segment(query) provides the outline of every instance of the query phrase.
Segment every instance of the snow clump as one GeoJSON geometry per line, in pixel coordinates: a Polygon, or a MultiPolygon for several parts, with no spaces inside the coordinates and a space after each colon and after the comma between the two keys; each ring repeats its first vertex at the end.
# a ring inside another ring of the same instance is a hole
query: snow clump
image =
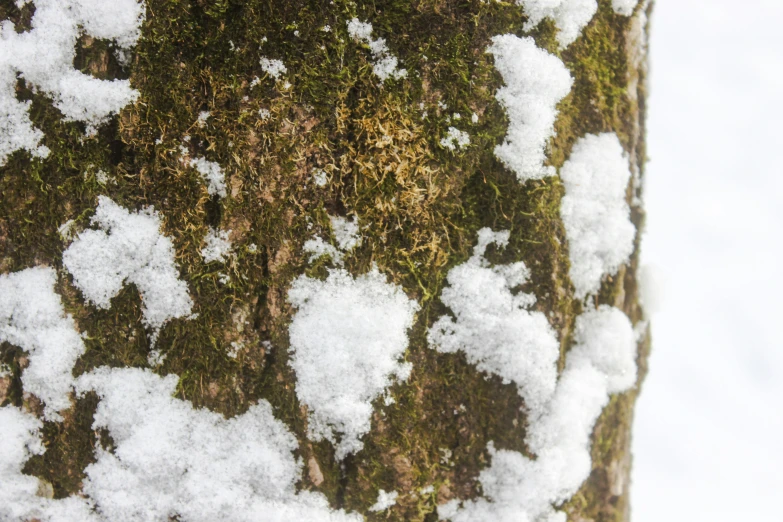
{"type": "Polygon", "coordinates": [[[405,78],[407,75],[407,70],[398,68],[398,58],[391,54],[384,38],[373,39],[372,34],[373,28],[370,22],[360,22],[356,17],[347,22],[347,29],[350,36],[356,40],[362,41],[368,45],[375,61],[373,68],[374,74],[383,82],[390,78],[397,79],[405,78]]]}
{"type": "Polygon", "coordinates": [[[379,491],[377,500],[375,504],[369,508],[369,511],[374,512],[381,512],[385,511],[392,506],[396,504],[396,500],[398,496],[398,491],[387,492],[381,488],[379,491]]]}
{"type": "Polygon", "coordinates": [[[543,166],[547,142],[554,134],[554,125],[557,114],[556,106],[570,92],[573,81],[568,70],[559,58],[537,47],[533,39],[528,37],[520,38],[512,34],[505,34],[494,37],[488,51],[495,57],[495,66],[502,76],[506,85],[498,90],[495,97],[506,110],[509,120],[509,126],[503,143],[495,147],[495,155],[510,169],[514,171],[519,181],[524,182],[530,179],[538,179],[556,174],[553,166],[543,166]]]}
{"type": "Polygon", "coordinates": [[[273,415],[271,406],[263,400],[242,415],[229,419],[205,409],[195,409],[189,402],[174,398],[178,378],[175,374],[162,377],[143,369],[101,367],[80,377],[76,385],[79,393],[96,392],[100,400],[94,418],[93,429],[107,429],[116,447],[112,452],[97,448],[95,462],[87,466],[81,495],[52,500],[38,495],[39,479],[22,473],[23,465],[31,456],[45,453],[40,438],[41,421],[11,405],[0,409],[0,439],[4,441],[0,453],[0,519],[11,522],[21,522],[32,519],[72,522],[145,521],[178,519],[187,522],[204,522],[218,520],[246,522],[262,519],[296,522],[303,520],[318,522],[361,522],[362,516],[331,509],[321,493],[297,491],[296,484],[301,477],[302,463],[292,455],[297,447],[296,438],[273,415]]]}
{"type": "Polygon", "coordinates": [[[355,278],[343,269],[332,270],[324,281],[302,275],[294,281],[288,293],[288,300],[297,310],[289,328],[292,355],[290,363],[297,377],[296,391],[298,398],[309,410],[308,436],[315,441],[326,439],[336,445],[336,458],[341,461],[346,455],[360,451],[364,447],[360,438],[371,430],[372,401],[381,396],[395,378],[401,381],[407,380],[412,365],[400,361],[408,345],[407,331],[411,326],[419,305],[405,296],[400,288],[386,281],[385,277],[375,267],[371,272],[355,278]]]}
{"type": "Polygon", "coordinates": [[[356,218],[350,219],[338,216],[329,216],[333,234],[341,251],[350,251],[361,243],[361,237],[359,234],[359,227],[356,218]]]}
{"type": "Polygon", "coordinates": [[[564,225],[569,246],[570,268],[569,274],[574,285],[576,297],[580,299],[599,290],[604,275],[613,275],[629,258],[633,251],[636,231],[630,219],[630,210],[626,200],[626,193],[630,177],[629,162],[615,133],[605,133],[598,135],[586,135],[575,143],[570,157],[561,168],[560,175],[565,187],[565,195],[561,202],[560,214],[564,225]]]}
{"type": "Polygon", "coordinates": [[[359,233],[359,227],[356,218],[350,220],[346,218],[338,216],[329,216],[333,234],[338,246],[336,247],[328,243],[319,237],[315,237],[306,241],[303,246],[304,251],[310,253],[309,262],[312,262],[320,257],[325,255],[329,256],[336,265],[343,266],[343,254],[348,252],[353,249],[361,243],[361,237],[359,233]]]}
{"type": "Polygon", "coordinates": [[[441,316],[428,331],[428,343],[441,353],[465,352],[467,360],[481,371],[500,376],[506,383],[514,382],[532,417],[538,415],[554,393],[557,376],[556,364],[559,357],[559,342],[544,313],[529,310],[537,302],[534,295],[521,292],[514,294],[513,290],[526,282],[530,273],[523,262],[492,267],[484,257],[487,247],[493,243],[499,246],[507,246],[510,232],[494,232],[486,227],[478,232],[478,242],[470,259],[450,270],[447,276],[448,286],[442,290],[441,301],[453,311],[454,317],[441,316]]]}
{"type": "Polygon", "coordinates": [[[134,283],[141,293],[143,321],[153,332],[153,341],[162,326],[171,319],[189,316],[193,305],[186,283],[180,279],[175,260],[175,251],[171,240],[160,233],[161,223],[159,215],[150,207],[137,212],[131,212],[119,206],[106,196],[99,196],[97,210],[91,221],[99,230],[89,229],[82,232],[63,254],[63,264],[73,276],[74,283],[81,291],[87,300],[100,308],[108,309],[112,298],[118,294],[126,282],[134,283]]]}
{"type": "MultiPolygon", "coordinates": [[[[565,48],[579,37],[583,29],[590,21],[598,10],[598,4],[596,0],[516,0],[516,4],[523,7],[528,18],[523,30],[529,31],[539,24],[545,17],[553,20],[558,29],[557,39],[560,47],[565,48]]],[[[626,16],[630,16],[639,0],[612,0],[612,7],[616,13],[626,16]]]]}
{"type": "Polygon", "coordinates": [[[566,515],[552,507],[566,501],[576,493],[591,472],[590,438],[596,421],[609,400],[610,394],[628,391],[636,382],[636,343],[633,329],[627,317],[618,309],[604,305],[595,310],[588,311],[576,319],[575,345],[568,354],[565,367],[553,395],[540,416],[531,419],[525,441],[537,458],[533,460],[516,451],[496,450],[491,443],[488,447],[492,460],[491,466],[481,472],[479,477],[485,497],[461,503],[455,499],[439,507],[439,518],[456,522],[495,521],[501,522],[524,521],[566,521],[566,515]]]}
{"type": "Polygon", "coordinates": [[[205,263],[216,262],[225,262],[231,253],[232,245],[229,239],[229,235],[230,231],[220,231],[210,227],[205,238],[206,245],[201,249],[200,253],[205,263]]]}
{"type": "MultiPolygon", "coordinates": [[[[145,12],[144,5],[137,0],[34,0],[35,10],[29,31],[17,32],[12,21],[6,20],[0,23],[0,166],[4,165],[9,155],[17,150],[26,149],[35,157],[46,157],[50,150],[40,143],[43,136],[42,131],[34,127],[29,117],[30,101],[19,101],[16,97],[17,74],[24,79],[28,86],[51,97],[55,107],[63,113],[66,121],[79,121],[86,124],[88,132],[94,132],[95,128],[138,97],[138,92],[131,88],[128,80],[101,80],[72,68],[77,40],[84,33],[99,39],[111,39],[126,54],[137,42],[145,12]]],[[[28,1],[17,1],[17,5],[22,5],[28,1]]]]}
{"type": "Polygon", "coordinates": [[[262,70],[268,74],[276,80],[280,79],[281,76],[287,72],[287,68],[281,60],[275,59],[270,59],[263,57],[260,59],[260,63],[262,70]]]}
{"type": "Polygon", "coordinates": [[[72,317],[65,314],[59,295],[55,292],[56,274],[52,268],[37,267],[10,274],[0,275],[0,340],[21,348],[27,352],[29,363],[21,376],[23,387],[26,391],[35,395],[44,402],[44,417],[51,421],[62,421],[60,412],[72,406],[69,397],[73,381],[72,368],[85,349],[82,339],[76,331],[72,317]]]}
{"type": "Polygon", "coordinates": [[[439,141],[442,147],[447,148],[452,151],[456,150],[456,148],[463,149],[469,145],[470,141],[468,133],[451,126],[448,129],[447,135],[439,141]]]}
{"type": "Polygon", "coordinates": [[[227,193],[224,172],[218,163],[209,161],[202,157],[191,159],[189,163],[190,167],[194,168],[200,173],[202,178],[207,185],[209,195],[214,196],[216,195],[222,198],[226,197],[227,193]]]}

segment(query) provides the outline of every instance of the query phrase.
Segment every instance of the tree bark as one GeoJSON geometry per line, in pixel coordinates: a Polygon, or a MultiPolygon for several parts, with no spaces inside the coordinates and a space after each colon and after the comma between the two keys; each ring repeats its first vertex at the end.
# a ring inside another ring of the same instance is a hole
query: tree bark
{"type": "MultiPolygon", "coordinates": [[[[514,385],[480,372],[460,354],[440,354],[427,345],[427,328],[448,309],[438,300],[449,270],[470,257],[480,227],[512,231],[508,248],[488,253],[494,263],[525,262],[532,274],[526,290],[537,295],[536,309],[545,312],[561,341],[561,368],[571,344],[573,325],[582,308],[568,276],[568,244],[558,211],[564,189],[557,176],[521,183],[492,153],[507,131],[508,119],[494,95],[503,82],[486,50],[493,36],[505,33],[534,36],[537,45],[560,57],[575,79],[572,91],[559,105],[556,132],[547,149],[548,163],[559,169],[577,139],[589,133],[616,132],[639,178],[643,177],[646,60],[638,26],[641,5],[631,17],[615,14],[609,0],[600,0],[597,14],[572,45],[558,50],[555,25],[547,20],[525,33],[525,10],[511,2],[416,0],[335,1],[303,0],[147,0],[146,20],[129,65],[119,64],[110,41],[81,37],[74,66],[101,79],[129,78],[140,97],[92,136],[85,137],[83,124],[64,121],[49,99],[20,80],[17,96],[32,101],[30,116],[52,153],[44,160],[16,151],[0,170],[0,274],[44,264],[59,270],[58,291],[85,338],[87,349],[74,371],[75,376],[102,365],[147,367],[151,345],[142,321],[140,293],[127,285],[104,311],[85,302],[61,262],[67,242],[57,229],[71,219],[76,230],[87,228],[100,194],[133,211],[151,205],[163,217],[163,233],[174,241],[181,278],[186,281],[198,318],[172,320],[161,331],[155,347],[167,357],[155,372],[180,376],[177,397],[232,418],[264,398],[299,440],[299,454],[305,464],[301,488],[323,492],[332,506],[364,514],[368,520],[432,521],[439,503],[482,495],[477,476],[490,462],[486,444],[525,452],[525,409],[514,385]],[[332,265],[326,257],[309,264],[302,245],[319,230],[329,230],[329,215],[357,215],[364,241],[345,258],[345,269],[358,276],[375,266],[420,305],[405,358],[413,367],[411,377],[389,389],[396,402],[386,407],[378,399],[363,450],[338,463],[331,442],[307,440],[307,409],[297,400],[295,375],[289,365],[288,326],[295,311],[286,298],[291,282],[302,273],[323,278],[332,265]],[[409,76],[381,83],[373,71],[372,54],[346,34],[346,21],[355,18],[373,23],[374,36],[383,38],[409,76]],[[227,198],[209,196],[197,172],[182,161],[182,154],[218,162],[226,172],[227,198]],[[235,254],[224,264],[204,263],[200,251],[209,227],[229,231],[235,254]],[[468,126],[471,145],[454,153],[438,143],[457,112],[465,123],[476,113],[479,122],[468,126]],[[370,512],[380,489],[399,492],[397,503],[384,513],[370,512]],[[261,57],[281,59],[288,70],[278,82],[261,69],[261,57]],[[327,176],[324,188],[312,181],[317,169],[327,176]],[[233,343],[241,348],[236,359],[227,355],[233,343]],[[201,111],[210,112],[204,126],[197,123],[201,111]],[[432,484],[432,494],[417,494],[432,484]]],[[[639,380],[635,390],[613,397],[593,430],[592,475],[564,508],[573,522],[629,520],[630,430],[634,404],[645,372],[650,335],[643,336],[638,351],[639,380]]],[[[46,422],[43,432],[47,453],[31,458],[24,471],[51,484],[55,498],[78,494],[98,443],[90,427],[98,399],[89,395],[75,400],[62,423],[46,422]]],[[[608,277],[591,303],[617,305],[637,326],[645,319],[638,295],[639,232],[633,256],[615,277],[608,277]]],[[[23,394],[20,378],[26,364],[25,352],[5,342],[0,355],[12,372],[0,379],[1,401],[40,413],[36,398],[23,394]]],[[[23,29],[32,13],[1,0],[0,15],[23,29]]],[[[640,232],[645,218],[640,204],[633,204],[632,221],[640,232]]],[[[629,201],[642,195],[639,186],[629,188],[629,201]]]]}

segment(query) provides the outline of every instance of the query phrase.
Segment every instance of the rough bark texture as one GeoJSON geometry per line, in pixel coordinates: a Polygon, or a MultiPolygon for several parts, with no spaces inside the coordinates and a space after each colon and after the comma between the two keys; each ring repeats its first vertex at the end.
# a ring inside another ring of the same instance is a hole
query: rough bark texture
{"type": "MultiPolygon", "coordinates": [[[[493,96],[502,82],[486,49],[492,36],[509,32],[523,35],[524,10],[512,3],[471,0],[285,0],[147,0],[147,17],[130,66],[119,66],[108,42],[82,37],[75,66],[100,78],[130,78],[140,99],[89,138],[80,124],[63,122],[51,102],[19,81],[18,97],[32,100],[31,116],[52,153],[43,161],[17,151],[0,170],[0,273],[41,265],[56,267],[61,275],[58,290],[86,339],[88,349],[75,370],[76,375],[100,365],[148,367],[149,341],[141,321],[139,292],[127,286],[105,311],[86,305],[62,266],[59,226],[73,218],[77,230],[86,227],[101,193],[132,210],[151,205],[164,217],[164,232],[175,242],[182,277],[195,301],[196,320],[174,320],[163,329],[156,346],[168,357],[155,371],[180,375],[178,396],[230,417],[262,398],[271,401],[277,415],[298,437],[306,470],[300,487],[324,492],[333,505],[368,514],[367,520],[437,521],[437,503],[481,494],[476,478],[489,461],[487,443],[524,452],[525,418],[515,386],[479,372],[460,355],[442,355],[427,347],[425,330],[445,309],[438,299],[448,269],[469,258],[479,228],[511,229],[510,248],[488,253],[493,262],[524,261],[533,273],[529,287],[560,336],[562,360],[570,345],[572,326],[582,307],[569,281],[567,244],[558,212],[563,189],[558,177],[521,184],[492,154],[507,129],[506,115],[493,96]],[[328,215],[356,214],[364,228],[362,245],[346,258],[346,266],[354,275],[368,271],[373,263],[421,304],[406,357],[414,365],[410,380],[391,389],[395,403],[385,407],[379,399],[364,450],[338,465],[330,442],[312,443],[306,439],[306,410],[297,402],[288,356],[287,327],[293,312],[285,297],[292,279],[302,273],[325,276],[328,260],[308,265],[301,244],[328,224],[328,215]],[[369,20],[410,73],[407,79],[378,86],[368,51],[347,36],[346,19],[369,20]],[[183,142],[191,154],[219,162],[226,169],[229,194],[223,201],[209,197],[196,171],[180,161],[183,142]],[[205,264],[198,253],[209,226],[230,229],[236,254],[227,265],[205,264]],[[452,113],[481,116],[478,124],[470,126],[471,146],[453,153],[438,145],[452,113]],[[266,77],[258,62],[263,55],[285,61],[290,89],[266,77]],[[380,488],[401,492],[397,504],[384,514],[367,513],[380,488]],[[327,171],[327,187],[315,187],[310,174],[315,167],[327,171]],[[237,359],[226,356],[233,341],[245,343],[237,359]],[[200,110],[212,113],[204,128],[195,124],[200,110]],[[431,495],[408,494],[434,484],[431,495]],[[220,272],[230,275],[228,284],[220,283],[220,272]],[[98,171],[109,174],[102,184],[98,171]]],[[[560,56],[575,78],[573,92],[563,101],[548,155],[551,165],[562,166],[575,140],[586,133],[616,131],[638,172],[644,164],[645,60],[634,41],[630,18],[613,14],[609,0],[602,0],[597,14],[575,43],[559,52],[552,23],[545,21],[532,33],[538,45],[560,56]]],[[[566,507],[570,520],[618,521],[629,519],[630,424],[637,390],[613,398],[594,430],[592,475],[566,507]]],[[[96,397],[76,399],[63,424],[45,424],[46,454],[30,460],[25,471],[52,483],[55,498],[79,492],[85,466],[92,461],[96,442],[91,426],[96,397]]],[[[595,302],[616,304],[636,323],[643,319],[637,296],[638,234],[637,249],[628,266],[605,282],[595,302]]],[[[19,376],[26,363],[23,351],[6,344],[0,354],[13,373],[0,381],[1,401],[37,410],[34,398],[22,396],[19,376]]],[[[1,0],[0,19],[10,18],[23,31],[32,8],[1,0]]],[[[639,345],[640,382],[644,375],[649,338],[639,345]]],[[[644,212],[635,205],[632,218],[641,231],[644,212]]]]}

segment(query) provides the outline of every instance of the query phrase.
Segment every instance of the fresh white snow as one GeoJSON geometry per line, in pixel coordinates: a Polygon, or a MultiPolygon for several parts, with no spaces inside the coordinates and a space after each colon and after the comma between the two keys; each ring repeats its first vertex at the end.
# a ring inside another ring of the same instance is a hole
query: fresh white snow
{"type": "Polygon", "coordinates": [[[404,294],[400,288],[387,282],[385,277],[375,269],[355,278],[343,269],[332,270],[326,280],[301,276],[293,282],[287,298],[297,310],[289,327],[291,350],[290,364],[296,374],[296,392],[299,399],[309,410],[309,437],[314,440],[326,439],[336,444],[336,459],[341,460],[347,455],[362,450],[361,437],[370,431],[372,401],[381,396],[395,378],[402,381],[407,379],[411,370],[411,365],[400,361],[408,345],[407,330],[411,327],[418,305],[404,294]]]}
{"type": "Polygon", "coordinates": [[[381,512],[385,511],[389,508],[396,504],[396,500],[398,496],[398,492],[396,491],[387,492],[381,488],[379,491],[377,500],[375,504],[369,508],[369,511],[374,512],[381,512]]]}
{"type": "Polygon", "coordinates": [[[230,231],[218,230],[210,227],[205,237],[205,246],[201,249],[200,253],[205,263],[216,262],[224,263],[231,254],[232,250],[232,245],[229,239],[229,235],[230,231]]]}
{"type": "Polygon", "coordinates": [[[19,149],[27,149],[34,157],[47,157],[49,149],[40,143],[44,134],[33,126],[28,114],[30,103],[17,100],[15,89],[18,74],[33,88],[48,95],[67,120],[85,122],[89,132],[137,98],[138,92],[132,89],[128,80],[101,80],[73,69],[76,42],[81,33],[85,33],[97,38],[113,40],[121,50],[127,52],[138,40],[140,27],[145,15],[144,5],[136,0],[34,0],[35,10],[29,31],[17,33],[13,23],[7,20],[0,23],[0,165],[4,164],[10,154],[19,149]]]}
{"type": "Polygon", "coordinates": [[[347,21],[347,29],[349,34],[353,39],[361,41],[369,46],[374,59],[373,71],[376,76],[383,82],[390,78],[395,79],[405,78],[407,75],[407,70],[398,68],[398,58],[391,54],[384,38],[373,39],[372,34],[373,28],[369,22],[360,22],[357,17],[347,21]]]}
{"type": "Polygon", "coordinates": [[[632,15],[635,8],[638,3],[638,0],[612,0],[612,6],[614,11],[619,14],[626,16],[632,15]]]}
{"type": "Polygon", "coordinates": [[[226,189],[225,176],[224,172],[218,163],[209,161],[202,157],[198,157],[190,160],[189,165],[197,170],[201,174],[202,178],[207,185],[207,190],[210,195],[217,195],[222,198],[226,197],[227,193],[226,189]]]}
{"type": "Polygon", "coordinates": [[[595,423],[611,394],[629,390],[636,381],[636,341],[630,321],[619,309],[601,305],[597,310],[587,311],[577,319],[574,336],[575,345],[567,356],[565,369],[559,379],[555,392],[539,417],[531,418],[525,442],[536,456],[535,461],[516,451],[497,449],[490,443],[491,466],[481,472],[479,477],[484,497],[463,502],[454,500],[439,507],[439,517],[456,522],[471,522],[566,521],[565,513],[555,511],[555,507],[574,495],[591,471],[590,438],[595,423]]]}
{"type": "Polygon", "coordinates": [[[602,278],[606,275],[613,275],[628,259],[632,252],[636,230],[630,219],[630,210],[626,200],[626,193],[630,177],[629,162],[616,135],[611,133],[596,135],[586,135],[575,143],[571,155],[561,169],[560,176],[565,187],[565,195],[561,202],[560,214],[563,221],[569,246],[570,268],[569,274],[574,285],[577,298],[582,298],[599,290],[602,278]]]}
{"type": "Polygon", "coordinates": [[[470,259],[450,270],[447,276],[448,285],[442,291],[441,300],[455,316],[441,316],[428,331],[428,343],[441,353],[464,352],[468,361],[482,371],[499,376],[506,382],[514,382],[532,417],[538,415],[554,393],[557,376],[556,362],[559,356],[559,342],[544,313],[529,310],[537,302],[534,295],[521,292],[515,294],[511,291],[527,282],[529,271],[523,262],[491,267],[484,257],[487,246],[493,243],[499,246],[507,246],[510,232],[494,232],[487,227],[478,232],[478,242],[470,259]]]}
{"type": "Polygon", "coordinates": [[[126,282],[134,283],[141,293],[144,324],[153,331],[153,340],[162,326],[171,319],[185,317],[191,313],[193,303],[189,295],[186,283],[179,279],[179,272],[175,260],[175,251],[171,240],[160,233],[161,223],[159,215],[150,207],[137,212],[131,212],[119,206],[106,196],[99,196],[97,210],[91,221],[99,230],[89,229],[79,234],[63,254],[63,264],[73,276],[74,282],[87,300],[100,308],[109,309],[111,298],[117,295],[126,282]]]}
{"type": "Polygon", "coordinates": [[[47,420],[57,421],[62,420],[60,412],[71,406],[69,395],[73,381],[72,368],[85,349],[82,339],[76,330],[73,319],[65,313],[59,296],[55,291],[56,273],[52,268],[36,267],[9,274],[0,275],[0,342],[7,342],[28,352],[29,363],[22,375],[22,383],[25,390],[35,395],[44,402],[44,415],[47,420]]]}
{"type": "Polygon", "coordinates": [[[277,59],[269,59],[265,57],[260,58],[260,63],[262,70],[268,74],[276,80],[280,79],[282,75],[287,72],[287,68],[281,60],[277,59]]]}
{"type": "Polygon", "coordinates": [[[517,4],[523,6],[529,21],[524,25],[525,30],[531,30],[545,18],[549,18],[553,20],[558,29],[557,39],[560,47],[566,47],[577,39],[583,29],[589,22],[597,11],[597,0],[517,0],[517,4]]]}
{"type": "MultiPolygon", "coordinates": [[[[528,19],[524,27],[525,30],[531,30],[545,18],[553,20],[558,29],[557,39],[561,48],[566,47],[576,40],[584,28],[597,12],[598,4],[596,0],[516,0],[517,5],[523,6],[528,19]]],[[[616,13],[630,16],[639,0],[612,0],[612,7],[616,13]]]]}
{"type": "Polygon", "coordinates": [[[505,85],[497,91],[496,98],[505,109],[509,119],[509,126],[503,143],[496,146],[494,153],[517,177],[520,182],[532,179],[538,179],[556,174],[554,167],[544,165],[547,142],[554,134],[554,125],[557,114],[556,106],[570,92],[573,80],[560,59],[537,47],[533,39],[528,37],[520,38],[510,33],[494,37],[488,51],[494,56],[495,66],[503,78],[505,85]]]}
{"type": "Polygon", "coordinates": [[[463,149],[470,144],[470,139],[468,133],[460,130],[452,126],[450,126],[445,137],[440,140],[440,145],[452,151],[456,150],[456,148],[463,149]]]}
{"type": "Polygon", "coordinates": [[[229,419],[205,409],[196,409],[188,402],[173,397],[179,379],[175,374],[162,377],[143,369],[102,367],[78,378],[77,389],[80,393],[95,391],[100,399],[94,418],[93,429],[107,428],[115,445],[113,452],[97,449],[95,462],[87,466],[81,495],[55,500],[37,496],[39,480],[21,472],[30,456],[45,452],[40,440],[41,422],[32,415],[10,406],[0,409],[0,481],[0,519],[10,522],[22,522],[33,518],[55,522],[163,521],[175,518],[184,522],[208,522],[223,520],[251,522],[262,518],[290,522],[305,520],[317,522],[361,522],[362,516],[331,509],[323,494],[306,491],[297,492],[296,485],[301,476],[302,464],[293,454],[298,442],[281,422],[275,419],[270,405],[262,400],[242,415],[229,419]]]}
{"type": "Polygon", "coordinates": [[[338,216],[329,216],[332,232],[337,244],[336,247],[317,236],[306,241],[303,246],[303,250],[310,254],[308,262],[312,262],[320,257],[325,255],[331,257],[333,262],[338,266],[343,266],[344,254],[348,252],[360,244],[362,239],[359,233],[359,227],[356,218],[350,219],[338,216]]]}
{"type": "Polygon", "coordinates": [[[340,249],[346,252],[351,250],[361,243],[361,237],[359,233],[359,227],[356,218],[350,219],[339,216],[329,216],[333,234],[340,249]]]}

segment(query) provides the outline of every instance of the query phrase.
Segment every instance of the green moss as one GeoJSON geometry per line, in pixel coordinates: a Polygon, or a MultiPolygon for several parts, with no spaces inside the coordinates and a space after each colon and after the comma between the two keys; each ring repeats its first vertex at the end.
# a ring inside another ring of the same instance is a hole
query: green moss
{"type": "MultiPolygon", "coordinates": [[[[523,452],[526,421],[515,387],[479,373],[460,355],[440,355],[426,346],[426,328],[447,309],[437,300],[449,269],[469,258],[478,228],[511,229],[510,247],[487,254],[499,264],[523,259],[533,273],[528,286],[560,335],[563,357],[570,345],[572,323],[583,305],[575,300],[568,276],[568,254],[558,206],[564,189],[556,177],[521,185],[491,153],[506,132],[507,118],[493,96],[502,82],[485,50],[494,34],[523,32],[524,12],[511,2],[377,0],[370,2],[298,0],[148,0],[147,19],[131,65],[125,70],[113,60],[111,43],[81,38],[75,67],[103,78],[129,77],[141,98],[93,136],[84,138],[82,124],[63,122],[49,100],[20,83],[19,96],[33,100],[31,115],[53,153],[40,162],[17,152],[0,171],[0,259],[4,273],[43,263],[61,269],[61,252],[67,245],[56,230],[71,218],[77,230],[87,227],[99,194],[105,194],[129,209],[153,206],[164,219],[164,231],[174,242],[181,273],[195,302],[196,319],[171,321],[162,331],[156,346],[167,358],[155,371],[180,375],[177,396],[232,417],[263,397],[300,440],[300,457],[317,461],[324,480],[317,488],[306,471],[300,487],[323,491],[334,505],[364,512],[375,501],[378,488],[400,491],[399,503],[385,515],[369,515],[367,520],[432,520],[437,502],[480,494],[475,478],[488,463],[487,442],[523,452]],[[325,258],[309,267],[300,246],[316,232],[328,237],[328,214],[358,214],[365,240],[345,261],[352,273],[366,272],[373,263],[422,304],[406,357],[415,367],[409,382],[392,387],[393,406],[379,404],[363,451],[338,465],[330,443],[306,440],[306,412],[297,401],[288,356],[287,326],[293,311],[286,301],[287,287],[300,273],[323,277],[329,265],[325,258]],[[344,22],[355,16],[371,22],[409,73],[407,80],[377,85],[368,50],[348,37],[344,22]],[[209,197],[198,174],[184,162],[178,148],[184,145],[190,155],[220,162],[226,172],[230,196],[221,201],[209,197]],[[226,264],[204,264],[198,252],[209,226],[230,229],[236,255],[226,264]],[[438,146],[455,111],[463,115],[458,126],[470,133],[471,146],[455,154],[438,146]],[[258,63],[262,56],[284,60],[290,89],[266,76],[258,63]],[[314,168],[325,169],[331,182],[318,189],[310,178],[314,168]],[[226,355],[232,342],[245,346],[235,360],[226,355]],[[200,111],[211,112],[205,127],[195,124],[200,111]],[[430,484],[436,488],[432,495],[410,494],[430,484]],[[105,185],[98,182],[97,171],[110,175],[105,185]]],[[[582,37],[563,52],[557,51],[554,26],[546,20],[531,33],[539,45],[561,56],[575,78],[573,93],[563,101],[549,153],[551,165],[561,166],[577,138],[587,132],[616,131],[629,151],[636,146],[633,123],[644,106],[627,95],[626,19],[615,15],[606,0],[582,37]]],[[[141,320],[140,296],[132,285],[125,287],[107,311],[86,305],[63,269],[58,291],[88,340],[76,374],[101,365],[146,367],[150,344],[141,320]]],[[[27,470],[50,481],[59,497],[79,491],[82,468],[91,460],[95,443],[88,427],[94,400],[78,400],[71,421],[44,429],[47,454],[30,462],[27,470]]],[[[627,433],[634,395],[614,400],[596,430],[595,469],[604,469],[625,449],[615,434],[627,433]]],[[[592,478],[567,509],[601,520],[613,520],[593,513],[620,513],[606,497],[606,482],[592,478]]],[[[641,318],[635,295],[635,257],[628,272],[606,283],[597,301],[622,304],[635,321],[641,318]]],[[[0,14],[23,27],[26,15],[9,0],[0,0],[0,14]]],[[[23,353],[3,344],[2,357],[20,372],[23,353]]],[[[22,404],[18,393],[7,400],[22,404]]]]}

